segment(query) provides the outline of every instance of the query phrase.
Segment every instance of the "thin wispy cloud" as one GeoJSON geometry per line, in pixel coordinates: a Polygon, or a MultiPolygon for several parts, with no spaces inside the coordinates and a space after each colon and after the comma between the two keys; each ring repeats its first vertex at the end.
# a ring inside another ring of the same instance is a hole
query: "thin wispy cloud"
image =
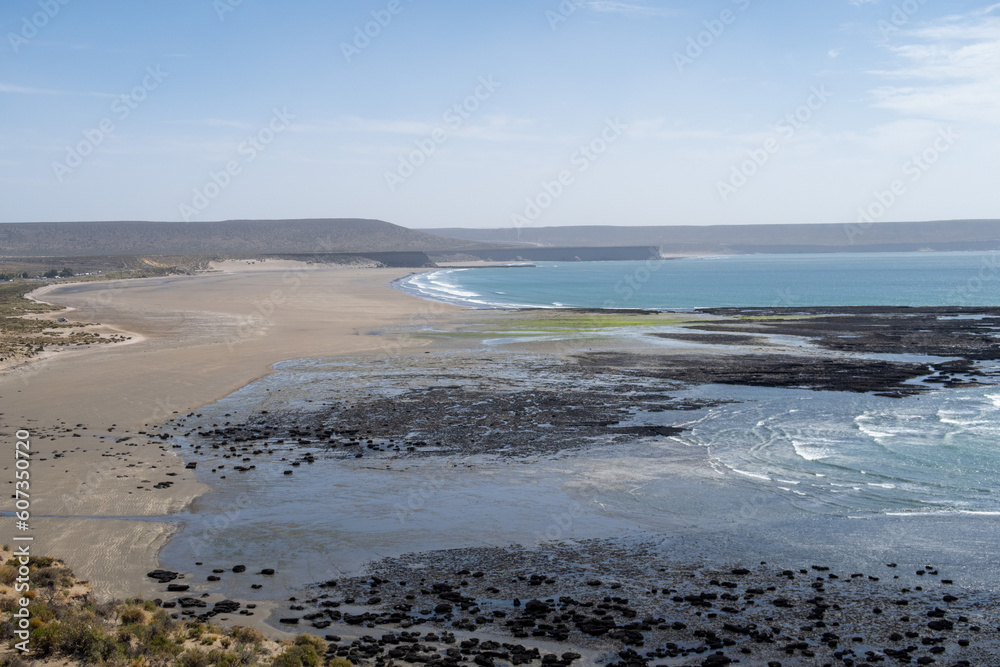
{"type": "Polygon", "coordinates": [[[68,95],[69,93],[62,91],[48,89],[28,87],[8,84],[0,83],[0,93],[10,94],[33,95],[68,95]]]}
{"type": "Polygon", "coordinates": [[[231,128],[243,130],[250,130],[259,129],[259,124],[255,125],[252,123],[240,120],[231,119],[209,118],[201,119],[179,120],[167,121],[168,124],[197,125],[214,128],[231,128]]]}
{"type": "Polygon", "coordinates": [[[55,96],[78,96],[101,97],[116,97],[112,94],[89,91],[66,91],[42,88],[30,87],[4,83],[0,83],[0,94],[34,95],[55,96]]]}
{"type": "Polygon", "coordinates": [[[706,130],[687,127],[661,117],[630,121],[626,134],[630,138],[636,139],[670,141],[727,141],[731,138],[719,130],[706,130]]]}
{"type": "Polygon", "coordinates": [[[82,51],[85,50],[90,50],[94,48],[92,44],[85,42],[71,42],[47,40],[36,38],[30,41],[30,46],[34,48],[47,48],[52,47],[60,49],[66,49],[82,51]]]}
{"type": "Polygon", "coordinates": [[[604,13],[614,13],[629,16],[640,16],[644,17],[653,16],[672,16],[676,15],[676,11],[665,8],[647,5],[624,2],[616,0],[588,0],[584,5],[594,11],[604,13]]]}
{"type": "Polygon", "coordinates": [[[370,119],[353,116],[344,117],[335,129],[358,132],[393,134],[415,137],[426,137],[437,131],[444,131],[449,137],[459,137],[494,142],[520,141],[525,142],[551,142],[561,140],[551,135],[529,131],[536,124],[532,120],[499,115],[492,115],[485,118],[484,122],[464,123],[459,127],[450,126],[445,122],[429,122],[402,120],[370,119]]]}
{"type": "Polygon", "coordinates": [[[1000,106],[1000,17],[994,15],[1000,5],[995,5],[962,16],[951,16],[903,33],[898,38],[907,42],[889,47],[897,63],[897,67],[869,71],[877,76],[900,82],[879,87],[873,91],[876,107],[894,110],[907,115],[948,120],[974,120],[995,123],[1000,119],[996,111],[1000,106]]]}

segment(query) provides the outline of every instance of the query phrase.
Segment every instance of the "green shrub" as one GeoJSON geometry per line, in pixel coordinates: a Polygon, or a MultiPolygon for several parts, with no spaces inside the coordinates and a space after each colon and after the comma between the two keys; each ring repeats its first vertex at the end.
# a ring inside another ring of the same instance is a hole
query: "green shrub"
{"type": "Polygon", "coordinates": [[[236,646],[236,651],[240,659],[240,664],[243,665],[257,664],[257,658],[261,651],[261,644],[241,644],[236,646]]]}
{"type": "Polygon", "coordinates": [[[112,619],[116,617],[122,603],[118,600],[114,600],[98,603],[92,599],[84,605],[84,609],[92,610],[98,617],[105,619],[112,619]]]}
{"type": "Polygon", "coordinates": [[[29,667],[29,663],[25,661],[18,655],[8,655],[6,656],[0,657],[0,667],[29,667]]]}
{"type": "Polygon", "coordinates": [[[296,644],[277,656],[271,663],[271,667],[316,667],[320,661],[314,646],[311,644],[296,644]]]}
{"type": "Polygon", "coordinates": [[[83,659],[95,662],[106,661],[123,653],[121,645],[111,636],[102,629],[91,625],[74,624],[66,627],[66,634],[60,633],[62,637],[62,647],[63,652],[83,659]]]}
{"type": "Polygon", "coordinates": [[[183,652],[175,659],[174,663],[176,667],[209,667],[211,663],[209,662],[207,653],[200,649],[194,648],[183,652]]]}
{"type": "Polygon", "coordinates": [[[148,651],[155,655],[167,655],[176,656],[183,650],[170,637],[164,634],[157,633],[150,638],[147,645],[148,651]]]}
{"type": "Polygon", "coordinates": [[[40,567],[32,573],[31,578],[32,584],[38,587],[50,588],[63,587],[67,587],[72,585],[72,580],[67,570],[61,568],[49,567],[40,567]]]}
{"type": "Polygon", "coordinates": [[[60,562],[57,558],[42,556],[43,557],[29,556],[29,567],[45,568],[50,567],[54,564],[60,562]]]}
{"type": "Polygon", "coordinates": [[[295,645],[300,646],[312,646],[314,650],[317,654],[321,655],[326,651],[327,645],[325,641],[317,636],[309,634],[300,634],[294,641],[295,645]]]}
{"type": "Polygon", "coordinates": [[[128,645],[133,641],[144,644],[148,641],[152,634],[152,629],[140,623],[134,623],[136,624],[122,625],[117,630],[118,641],[128,645]]]}
{"type": "Polygon", "coordinates": [[[128,625],[130,624],[145,623],[146,619],[146,613],[142,608],[136,607],[128,607],[121,612],[120,619],[122,623],[128,625]]]}
{"type": "Polygon", "coordinates": [[[62,642],[59,624],[51,624],[38,627],[31,631],[31,640],[30,645],[34,652],[41,656],[47,656],[59,650],[62,642]]]}
{"type": "Polygon", "coordinates": [[[237,644],[258,644],[264,641],[265,637],[261,632],[255,629],[242,626],[234,626],[229,633],[230,635],[237,644]]]}
{"type": "Polygon", "coordinates": [[[39,602],[35,602],[29,605],[29,610],[32,619],[46,623],[55,619],[56,615],[52,608],[47,604],[39,602]]]}
{"type": "Polygon", "coordinates": [[[241,658],[235,653],[218,649],[214,649],[209,652],[208,658],[214,667],[238,667],[241,663],[241,658]]]}

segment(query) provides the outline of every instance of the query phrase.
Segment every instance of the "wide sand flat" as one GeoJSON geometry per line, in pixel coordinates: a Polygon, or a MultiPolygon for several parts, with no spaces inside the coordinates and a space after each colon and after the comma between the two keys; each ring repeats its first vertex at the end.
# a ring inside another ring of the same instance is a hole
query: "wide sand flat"
{"type": "MultiPolygon", "coordinates": [[[[11,442],[17,429],[28,429],[33,435],[31,531],[37,552],[61,556],[83,578],[90,579],[100,597],[133,595],[146,589],[143,573],[156,566],[156,553],[178,524],[116,518],[160,516],[182,510],[193,498],[207,490],[165,443],[138,433],[178,412],[183,414],[229,394],[270,371],[271,364],[293,358],[361,352],[391,354],[420,343],[417,339],[370,335],[370,330],[450,317],[460,309],[426,302],[391,289],[388,283],[413,271],[401,269],[350,269],[283,262],[259,264],[228,262],[218,273],[103,283],[65,284],[36,291],[34,298],[74,309],[56,314],[80,322],[99,322],[134,338],[129,344],[65,351],[0,375],[0,433],[11,442]],[[151,489],[153,483],[172,480],[171,489],[151,489]]],[[[0,465],[5,471],[1,484],[13,480],[13,453],[0,465]]],[[[2,518],[5,536],[15,534],[12,518],[2,518]]]]}

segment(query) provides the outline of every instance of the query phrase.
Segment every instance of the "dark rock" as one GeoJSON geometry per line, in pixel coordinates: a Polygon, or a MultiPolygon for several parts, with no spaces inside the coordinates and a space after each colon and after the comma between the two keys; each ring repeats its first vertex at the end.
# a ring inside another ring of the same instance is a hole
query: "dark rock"
{"type": "Polygon", "coordinates": [[[219,614],[226,613],[234,613],[240,609],[240,603],[232,600],[223,600],[216,603],[213,607],[213,611],[219,614]]]}
{"type": "Polygon", "coordinates": [[[196,598],[187,597],[181,598],[176,601],[178,605],[182,608],[190,608],[207,607],[207,604],[203,601],[196,598]]]}
{"type": "Polygon", "coordinates": [[[147,573],[147,577],[155,579],[160,583],[167,583],[178,578],[179,573],[171,571],[161,570],[157,569],[147,573]]]}
{"type": "Polygon", "coordinates": [[[701,664],[705,667],[719,667],[729,665],[733,662],[732,659],[721,653],[716,653],[707,657],[701,664]]]}

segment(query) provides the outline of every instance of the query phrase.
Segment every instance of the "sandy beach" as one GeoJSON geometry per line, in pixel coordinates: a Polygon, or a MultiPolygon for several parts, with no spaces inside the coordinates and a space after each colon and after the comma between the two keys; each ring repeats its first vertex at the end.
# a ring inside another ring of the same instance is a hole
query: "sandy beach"
{"type": "Polygon", "coordinates": [[[227,262],[204,275],[51,286],[36,291],[31,297],[70,309],[49,315],[75,322],[96,322],[133,338],[129,343],[54,353],[0,374],[0,428],[11,437],[21,428],[32,433],[32,528],[37,552],[60,556],[82,578],[89,579],[100,599],[148,593],[154,590],[143,574],[157,565],[157,554],[177,525],[133,518],[155,517],[180,511],[207,489],[168,447],[145,436],[145,427],[219,399],[269,372],[271,364],[291,358],[386,350],[390,352],[426,342],[366,335],[371,328],[398,326],[430,316],[440,319],[461,309],[427,303],[393,290],[388,284],[413,270],[332,267],[273,261],[265,263],[227,262]],[[152,482],[170,480],[170,488],[153,489],[152,482]]]}

